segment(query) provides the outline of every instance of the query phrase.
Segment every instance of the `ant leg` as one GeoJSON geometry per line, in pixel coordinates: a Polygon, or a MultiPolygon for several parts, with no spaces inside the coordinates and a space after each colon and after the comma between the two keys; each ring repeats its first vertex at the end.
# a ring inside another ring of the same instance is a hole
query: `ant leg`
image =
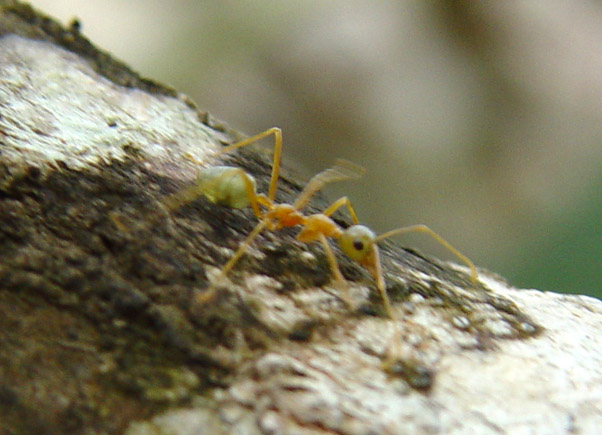
{"type": "Polygon", "coordinates": [[[320,232],[319,237],[322,244],[328,260],[331,270],[332,274],[333,274],[336,281],[345,282],[346,281],[339,269],[338,264],[336,257],[329,244],[325,235],[320,232]]]}
{"type": "Polygon", "coordinates": [[[346,305],[352,309],[356,309],[354,305],[349,297],[347,286],[347,282],[344,277],[340,271],[336,257],[333,251],[324,234],[320,233],[319,238],[323,246],[330,268],[335,280],[344,290],[344,294],[342,298],[346,305]]]}
{"type": "Polygon", "coordinates": [[[387,349],[383,364],[386,370],[393,365],[401,354],[400,345],[399,345],[401,338],[401,331],[398,324],[397,319],[393,312],[392,306],[386,290],[386,285],[383,274],[378,246],[375,243],[369,256],[370,263],[366,262],[362,263],[370,265],[369,269],[372,273],[376,283],[377,288],[380,294],[387,315],[393,323],[393,334],[387,345],[387,349]]]}
{"type": "Polygon", "coordinates": [[[337,159],[332,167],[320,172],[310,179],[310,180],[293,204],[294,210],[301,210],[308,202],[313,195],[328,183],[357,179],[361,177],[365,172],[364,168],[347,160],[341,159],[337,159]]]}
{"type": "Polygon", "coordinates": [[[359,223],[356,212],[352,206],[350,200],[346,196],[339,199],[330,205],[323,213],[325,216],[330,216],[338,209],[343,206],[347,207],[352,219],[354,225],[358,225],[359,223]]]}
{"type": "Polygon", "coordinates": [[[471,260],[456,249],[449,243],[435,232],[425,225],[419,224],[420,225],[415,225],[392,230],[380,235],[375,239],[375,243],[391,236],[396,235],[414,232],[420,232],[428,234],[436,241],[447,249],[470,268],[471,272],[471,281],[476,284],[478,280],[478,275],[477,270],[474,264],[471,260]]]}
{"type": "Polygon", "coordinates": [[[387,346],[387,351],[383,365],[385,369],[391,368],[401,354],[400,342],[401,338],[401,331],[398,324],[397,319],[393,312],[392,306],[386,290],[386,285],[383,274],[378,246],[374,243],[372,256],[373,262],[373,274],[375,278],[376,284],[382,298],[386,313],[393,323],[393,334],[389,340],[389,344],[387,346]]]}
{"type": "Polygon", "coordinates": [[[244,170],[238,169],[240,175],[244,181],[246,194],[255,215],[258,219],[262,219],[263,216],[259,207],[258,196],[255,191],[255,187],[251,180],[244,170]]]}
{"type": "MultiPolygon", "coordinates": [[[[264,219],[259,222],[240,245],[234,254],[220,270],[217,280],[219,281],[223,280],[236,264],[257,236],[264,230],[268,223],[268,220],[264,219]]],[[[202,304],[211,301],[215,295],[217,290],[213,283],[208,290],[196,298],[197,302],[202,304]]]]}
{"type": "Polygon", "coordinates": [[[161,203],[165,208],[169,212],[176,210],[185,205],[196,200],[204,194],[201,186],[198,183],[183,189],[177,191],[169,195],[162,200],[161,203]]]}
{"type": "Polygon", "coordinates": [[[274,146],[272,170],[268,193],[268,197],[272,202],[274,199],[279,175],[282,147],[282,133],[280,128],[276,127],[273,127],[256,135],[233,144],[221,149],[218,155],[227,153],[231,151],[251,144],[271,135],[274,135],[274,146]]]}
{"type": "Polygon", "coordinates": [[[231,270],[246,251],[247,249],[257,236],[264,230],[269,221],[264,219],[259,222],[240,245],[235,253],[221,269],[221,274],[224,276],[231,270]]]}
{"type": "Polygon", "coordinates": [[[395,319],[389,297],[386,291],[386,285],[383,274],[380,259],[380,255],[379,250],[376,244],[374,243],[372,253],[370,254],[370,258],[372,261],[372,271],[376,284],[378,290],[381,296],[385,310],[388,316],[395,322],[395,319]]]}

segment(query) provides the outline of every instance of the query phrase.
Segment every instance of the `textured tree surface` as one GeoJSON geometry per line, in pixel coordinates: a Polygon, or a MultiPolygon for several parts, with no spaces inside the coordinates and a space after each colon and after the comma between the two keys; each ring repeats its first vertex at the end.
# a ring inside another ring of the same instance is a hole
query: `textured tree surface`
{"type": "MultiPolygon", "coordinates": [[[[230,280],[210,303],[201,303],[199,297],[257,221],[250,210],[231,210],[200,199],[170,214],[161,209],[163,197],[193,183],[199,169],[189,158],[215,165],[214,153],[240,136],[212,121],[181,93],[141,78],[82,38],[76,24],[67,29],[18,2],[0,1],[0,433],[348,433],[469,432],[594,433],[602,424],[602,303],[596,299],[512,288],[500,278],[480,270],[480,284],[473,285],[463,267],[427,258],[416,252],[384,243],[382,255],[386,279],[401,333],[396,336],[369,273],[336,251],[348,288],[335,287],[321,246],[296,242],[296,229],[263,233],[229,276],[230,280]],[[356,307],[343,303],[340,293],[348,292],[356,307]],[[394,343],[394,360],[387,350],[394,343]]],[[[219,158],[254,175],[264,192],[271,167],[270,153],[252,147],[219,158]]],[[[285,168],[276,199],[291,203],[304,184],[285,168]]],[[[318,197],[308,209],[320,211],[328,204],[318,197]]],[[[349,223],[342,213],[336,221],[344,227],[349,223]]]]}

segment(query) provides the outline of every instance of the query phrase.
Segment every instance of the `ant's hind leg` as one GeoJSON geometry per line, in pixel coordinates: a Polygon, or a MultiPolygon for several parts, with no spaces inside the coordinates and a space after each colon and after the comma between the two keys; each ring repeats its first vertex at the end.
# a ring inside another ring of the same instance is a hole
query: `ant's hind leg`
{"type": "Polygon", "coordinates": [[[274,145],[272,169],[268,193],[268,197],[272,202],[274,199],[279,175],[282,147],[282,132],[280,128],[276,127],[271,128],[251,137],[238,142],[221,149],[218,155],[227,153],[231,151],[251,144],[271,135],[274,135],[274,145]]]}

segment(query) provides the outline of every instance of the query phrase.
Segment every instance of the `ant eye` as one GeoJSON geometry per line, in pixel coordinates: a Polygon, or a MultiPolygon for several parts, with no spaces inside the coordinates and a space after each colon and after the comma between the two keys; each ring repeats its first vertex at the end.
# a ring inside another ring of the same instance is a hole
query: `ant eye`
{"type": "Polygon", "coordinates": [[[362,225],[353,225],[345,230],[339,240],[341,248],[348,257],[356,261],[361,261],[371,252],[376,236],[370,229],[362,225]]]}

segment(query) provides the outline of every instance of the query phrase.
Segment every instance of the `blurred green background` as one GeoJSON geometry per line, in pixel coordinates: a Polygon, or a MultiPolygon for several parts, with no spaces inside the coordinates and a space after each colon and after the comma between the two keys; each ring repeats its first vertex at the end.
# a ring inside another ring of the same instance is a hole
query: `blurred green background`
{"type": "MultiPolygon", "coordinates": [[[[34,6],[65,22],[79,17],[84,35],[148,77],[170,84],[193,98],[201,108],[250,135],[278,125],[284,130],[285,159],[312,174],[330,165],[335,157],[343,157],[364,165],[369,173],[361,180],[328,189],[331,198],[346,194],[353,200],[361,220],[379,232],[404,225],[426,223],[479,265],[498,273],[519,287],[602,296],[599,266],[602,258],[602,189],[602,3],[582,0],[550,0],[545,2],[463,1],[324,1],[307,0],[255,1],[33,0],[34,6]]],[[[399,242],[443,258],[450,258],[446,252],[422,236],[408,236],[399,242]]]]}

